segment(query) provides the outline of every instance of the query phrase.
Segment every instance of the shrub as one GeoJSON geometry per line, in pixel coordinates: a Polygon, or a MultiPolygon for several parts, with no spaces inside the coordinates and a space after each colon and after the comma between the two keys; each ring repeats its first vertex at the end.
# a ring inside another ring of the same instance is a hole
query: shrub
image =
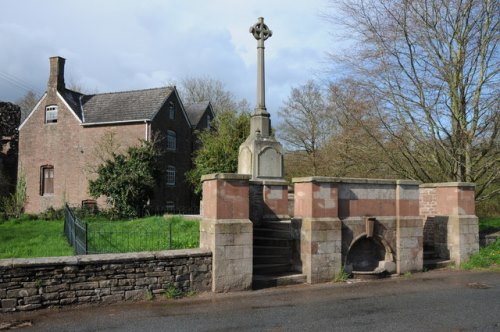
{"type": "Polygon", "coordinates": [[[16,192],[0,199],[0,210],[3,211],[7,218],[11,217],[15,218],[19,218],[24,210],[27,198],[26,189],[26,179],[24,174],[21,170],[16,185],[16,192]]]}

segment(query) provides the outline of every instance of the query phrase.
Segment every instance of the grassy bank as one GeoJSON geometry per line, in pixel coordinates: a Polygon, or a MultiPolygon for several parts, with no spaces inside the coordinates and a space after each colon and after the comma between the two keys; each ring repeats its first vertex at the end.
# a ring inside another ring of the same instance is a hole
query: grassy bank
{"type": "MultiPolygon", "coordinates": [[[[108,221],[100,217],[87,217],[89,253],[101,253],[147,251],[187,248],[197,248],[199,244],[199,221],[190,220],[177,216],[165,218],[159,216],[123,221],[108,221]],[[170,241],[170,232],[172,236],[170,241]]],[[[63,231],[64,222],[60,220],[34,220],[23,219],[19,220],[11,220],[0,222],[0,258],[24,258],[74,255],[74,251],[65,238],[63,231]]]]}
{"type": "Polygon", "coordinates": [[[88,246],[89,253],[110,253],[163,250],[170,249],[195,248],[199,247],[199,223],[194,220],[189,220],[179,216],[174,216],[167,218],[159,216],[137,219],[126,221],[108,221],[97,219],[89,219],[88,224],[88,235],[89,239],[88,246]]]}
{"type": "Polygon", "coordinates": [[[496,271],[500,271],[500,239],[497,239],[495,242],[481,249],[476,253],[471,256],[469,260],[461,265],[461,268],[467,270],[477,269],[481,270],[484,269],[496,271]]]}
{"type": "Polygon", "coordinates": [[[63,220],[50,221],[40,220],[10,220],[0,223],[0,258],[20,258],[39,257],[60,256],[73,255],[73,249],[68,243],[63,233],[63,220]]]}

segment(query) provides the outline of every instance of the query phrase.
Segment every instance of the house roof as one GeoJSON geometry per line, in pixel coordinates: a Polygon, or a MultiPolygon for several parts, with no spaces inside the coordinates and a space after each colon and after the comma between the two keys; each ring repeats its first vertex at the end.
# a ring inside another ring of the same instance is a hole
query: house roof
{"type": "Polygon", "coordinates": [[[203,115],[207,109],[208,108],[210,108],[210,104],[209,100],[204,102],[193,103],[187,104],[185,105],[185,109],[192,127],[196,127],[199,123],[203,115]]]}
{"type": "MultiPolygon", "coordinates": [[[[67,89],[58,90],[58,93],[71,109],[75,116],[80,120],[82,125],[95,125],[125,122],[135,122],[152,120],[156,115],[165,102],[175,91],[175,87],[161,87],[157,88],[119,92],[85,95],[78,92],[67,89]]],[[[21,127],[45,97],[45,94],[37,105],[22,122],[21,127]]]]}
{"type": "Polygon", "coordinates": [[[82,95],[81,102],[81,107],[78,106],[81,110],[83,124],[133,121],[146,120],[152,120],[153,118],[174,90],[174,87],[162,87],[158,88],[130,91],[89,95],[82,95]]]}

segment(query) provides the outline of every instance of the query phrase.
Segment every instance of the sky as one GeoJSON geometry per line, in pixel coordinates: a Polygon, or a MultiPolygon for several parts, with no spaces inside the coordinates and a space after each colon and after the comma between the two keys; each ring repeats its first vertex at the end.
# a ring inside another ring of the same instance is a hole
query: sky
{"type": "Polygon", "coordinates": [[[328,0],[291,1],[287,0],[142,0],[71,0],[17,0],[0,2],[0,100],[16,102],[30,89],[41,95],[45,91],[49,72],[49,56],[61,56],[66,59],[65,74],[66,85],[78,85],[91,92],[109,92],[151,88],[180,83],[185,78],[208,77],[222,81],[226,88],[239,100],[245,98],[254,106],[256,95],[256,41],[248,30],[262,16],[274,35],[265,42],[266,106],[272,117],[276,119],[279,108],[289,95],[291,88],[305,83],[324,70],[328,52],[332,51],[331,25],[321,17],[329,8],[328,0]]]}

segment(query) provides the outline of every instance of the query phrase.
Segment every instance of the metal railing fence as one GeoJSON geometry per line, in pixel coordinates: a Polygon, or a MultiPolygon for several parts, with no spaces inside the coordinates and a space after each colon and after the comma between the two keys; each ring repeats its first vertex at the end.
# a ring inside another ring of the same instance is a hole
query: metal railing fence
{"type": "Polygon", "coordinates": [[[64,232],[69,243],[74,248],[77,255],[83,255],[88,253],[87,248],[88,240],[87,235],[87,231],[88,225],[83,221],[77,218],[67,204],[65,204],[64,211],[64,232]]]}
{"type": "Polygon", "coordinates": [[[77,255],[88,254],[119,253],[130,252],[164,250],[186,248],[196,248],[199,244],[199,228],[197,223],[193,224],[183,222],[169,221],[164,220],[160,223],[155,223],[148,225],[141,224],[124,226],[124,223],[119,221],[113,222],[87,222],[76,217],[74,212],[70,207],[66,205],[64,211],[64,231],[69,242],[75,249],[77,255]],[[193,232],[193,227],[197,228],[193,232]]]}

